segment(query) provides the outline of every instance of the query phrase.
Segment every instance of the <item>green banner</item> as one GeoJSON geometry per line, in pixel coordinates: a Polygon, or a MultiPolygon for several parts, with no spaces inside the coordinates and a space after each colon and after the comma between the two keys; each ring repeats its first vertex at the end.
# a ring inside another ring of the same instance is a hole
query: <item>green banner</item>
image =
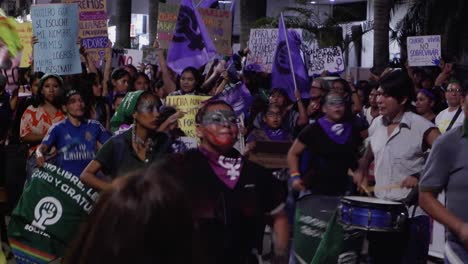
{"type": "Polygon", "coordinates": [[[344,229],[338,222],[338,217],[337,210],[340,201],[340,197],[311,195],[302,198],[297,202],[294,229],[293,253],[297,264],[325,264],[348,263],[357,263],[364,237],[364,232],[356,230],[344,229]]]}
{"type": "Polygon", "coordinates": [[[58,256],[62,256],[67,248],[69,243],[74,237],[84,217],[89,214],[95,201],[98,199],[98,192],[84,185],[77,176],[63,169],[51,164],[46,163],[43,167],[38,169],[33,173],[31,181],[25,189],[16,208],[14,210],[11,216],[11,220],[8,226],[8,235],[15,254],[19,253],[45,260],[58,256]]]}

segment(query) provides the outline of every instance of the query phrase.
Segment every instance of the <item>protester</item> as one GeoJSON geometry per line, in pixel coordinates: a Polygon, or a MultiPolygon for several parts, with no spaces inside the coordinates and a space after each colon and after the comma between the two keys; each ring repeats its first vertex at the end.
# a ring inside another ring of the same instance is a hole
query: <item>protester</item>
{"type": "Polygon", "coordinates": [[[314,194],[321,195],[333,195],[337,196],[352,193],[352,181],[347,172],[348,170],[357,168],[358,150],[362,140],[359,134],[359,130],[348,120],[344,119],[345,109],[345,104],[344,97],[340,94],[332,92],[325,97],[325,102],[323,108],[324,115],[315,123],[306,127],[294,142],[288,153],[287,159],[291,176],[290,181],[292,186],[296,191],[309,190],[314,194]],[[299,163],[301,155],[306,149],[310,152],[310,160],[307,161],[307,171],[301,172],[299,163]]]}
{"type": "Polygon", "coordinates": [[[130,86],[132,91],[141,90],[145,91],[149,91],[150,85],[150,80],[148,76],[145,73],[141,72],[137,72],[134,79],[132,79],[130,86]]]}
{"type": "Polygon", "coordinates": [[[366,119],[369,124],[372,124],[373,120],[379,115],[379,111],[377,103],[377,97],[378,93],[377,91],[377,87],[373,87],[370,92],[368,97],[369,97],[369,106],[364,108],[364,112],[366,119]]]}
{"type": "Polygon", "coordinates": [[[178,264],[197,263],[192,257],[192,220],[187,193],[179,181],[182,177],[180,170],[180,163],[176,160],[160,160],[146,170],[137,170],[114,181],[110,189],[103,193],[94,208],[88,220],[82,228],[80,233],[72,245],[63,263],[70,264],[90,264],[111,263],[115,264],[140,263],[173,263],[178,264]]]}
{"type": "Polygon", "coordinates": [[[445,93],[445,98],[448,105],[448,108],[440,112],[437,116],[435,120],[435,124],[439,129],[442,134],[450,129],[463,125],[464,115],[461,105],[462,95],[462,88],[459,82],[453,79],[449,84],[445,93]]]}
{"type": "Polygon", "coordinates": [[[235,114],[231,106],[222,101],[213,100],[208,102],[200,108],[196,116],[197,127],[196,132],[201,141],[198,149],[191,150],[186,153],[182,164],[186,166],[185,179],[188,192],[193,212],[195,238],[199,239],[200,243],[197,253],[202,259],[201,263],[251,263],[246,261],[255,257],[251,255],[254,248],[258,248],[262,242],[264,217],[269,214],[272,218],[272,225],[275,235],[275,253],[285,258],[287,254],[289,231],[287,219],[284,209],[283,197],[278,196],[281,186],[276,184],[273,179],[264,168],[245,159],[233,146],[237,139],[238,131],[235,114]]]}
{"type": "Polygon", "coordinates": [[[86,106],[85,115],[88,119],[96,120],[108,130],[110,126],[110,107],[103,96],[103,88],[101,84],[101,78],[100,74],[94,73],[88,73],[83,81],[84,83],[80,90],[82,91],[81,93],[86,106]]]}
{"type": "Polygon", "coordinates": [[[402,232],[374,232],[368,234],[369,244],[369,254],[373,263],[426,263],[428,254],[430,229],[429,218],[417,205],[417,200],[413,198],[412,188],[416,187],[423,169],[425,152],[429,148],[440,133],[432,123],[424,118],[409,111],[412,82],[408,75],[400,70],[396,70],[385,75],[381,78],[378,90],[379,94],[377,98],[378,107],[381,115],[374,120],[369,130],[369,136],[370,142],[364,155],[360,162],[359,168],[354,174],[356,185],[367,191],[367,175],[370,163],[374,158],[375,162],[374,174],[377,188],[381,186],[398,185],[403,188],[375,190],[375,196],[380,199],[393,201],[404,202],[409,206],[409,219],[402,232]],[[390,252],[387,245],[393,245],[390,252]]]}
{"type": "Polygon", "coordinates": [[[122,68],[118,68],[113,71],[111,75],[110,90],[110,94],[113,95],[121,93],[127,93],[129,89],[129,83],[131,79],[131,76],[129,72],[122,68]]]}
{"type": "Polygon", "coordinates": [[[245,155],[254,150],[257,141],[292,141],[292,137],[290,133],[286,130],[281,127],[282,123],[283,116],[282,109],[276,105],[270,105],[265,113],[263,113],[263,120],[262,127],[252,130],[249,134],[246,140],[246,148],[244,154],[245,155]]]}
{"type": "Polygon", "coordinates": [[[435,95],[429,90],[423,88],[419,90],[419,91],[416,98],[416,112],[420,115],[428,120],[433,123],[435,123],[436,117],[436,115],[433,110],[437,102],[437,99],[435,95]]]}
{"type": "Polygon", "coordinates": [[[93,188],[100,190],[107,190],[112,184],[100,178],[96,175],[101,171],[106,175],[113,179],[126,173],[148,166],[153,162],[159,159],[162,155],[170,152],[171,143],[169,137],[165,133],[157,132],[157,123],[159,116],[159,103],[156,97],[151,92],[136,91],[127,93],[111,122],[111,127],[118,128],[121,122],[134,123],[131,127],[121,134],[113,136],[110,140],[106,142],[98,152],[95,158],[89,163],[80,176],[83,182],[93,188]]]}
{"type": "Polygon", "coordinates": [[[468,98],[465,97],[465,106],[464,104],[465,117],[463,126],[452,129],[437,139],[432,149],[428,159],[427,164],[419,185],[419,204],[428,214],[443,225],[448,229],[446,242],[444,251],[445,259],[445,263],[468,263],[468,216],[466,208],[466,204],[468,203],[466,174],[468,174],[467,158],[468,143],[467,139],[468,133],[468,98]],[[445,191],[445,203],[441,203],[437,198],[437,194],[445,191]]]}
{"type": "Polygon", "coordinates": [[[94,157],[96,152],[98,143],[102,145],[110,138],[111,134],[98,122],[94,120],[85,119],[85,104],[80,93],[75,90],[67,91],[63,109],[67,115],[66,119],[52,126],[43,140],[36,150],[36,160],[39,167],[43,166],[45,162],[44,154],[52,147],[58,149],[56,165],[72,173],[78,177],[83,170],[94,157]]]}
{"type": "Polygon", "coordinates": [[[175,91],[170,93],[169,96],[184,95],[197,95],[199,94],[200,84],[200,79],[199,75],[198,70],[193,67],[186,67],[182,72],[178,80],[177,86],[178,90],[175,91]]]}
{"type": "MultiPolygon", "coordinates": [[[[20,137],[23,143],[29,144],[28,162],[26,170],[28,179],[32,175],[32,171],[36,163],[33,155],[37,147],[41,142],[51,126],[56,123],[62,121],[65,117],[60,108],[60,104],[61,96],[63,96],[63,81],[58,75],[46,74],[40,80],[38,88],[36,105],[29,106],[24,113],[21,119],[20,132],[20,137]]],[[[55,154],[55,149],[52,149],[50,153],[44,153],[47,159],[53,158],[55,154]]]]}

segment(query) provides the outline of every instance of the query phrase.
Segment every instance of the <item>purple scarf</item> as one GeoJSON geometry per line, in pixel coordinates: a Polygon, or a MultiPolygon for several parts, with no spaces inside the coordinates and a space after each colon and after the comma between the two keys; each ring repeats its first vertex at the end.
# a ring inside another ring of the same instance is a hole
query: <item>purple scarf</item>
{"type": "Polygon", "coordinates": [[[275,141],[287,141],[289,140],[289,136],[288,132],[284,129],[283,128],[273,129],[269,128],[266,124],[262,124],[262,128],[263,130],[270,140],[275,141]]]}
{"type": "Polygon", "coordinates": [[[351,132],[351,123],[347,122],[341,123],[334,123],[328,120],[324,117],[323,117],[318,120],[319,124],[325,132],[330,139],[339,144],[343,144],[347,141],[350,136],[351,132]]]}
{"type": "Polygon", "coordinates": [[[201,147],[199,147],[200,152],[208,159],[210,166],[219,179],[228,187],[233,190],[239,179],[241,170],[242,168],[243,162],[242,158],[237,151],[235,157],[229,157],[217,154],[209,151],[201,147]]]}

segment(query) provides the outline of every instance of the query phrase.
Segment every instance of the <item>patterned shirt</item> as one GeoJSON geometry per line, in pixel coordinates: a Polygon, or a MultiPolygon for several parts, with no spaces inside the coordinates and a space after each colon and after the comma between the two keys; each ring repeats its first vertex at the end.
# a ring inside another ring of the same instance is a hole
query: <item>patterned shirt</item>
{"type": "MultiPolygon", "coordinates": [[[[44,136],[46,135],[50,127],[54,124],[64,120],[65,116],[60,110],[56,111],[55,116],[50,116],[45,110],[42,106],[37,107],[29,106],[23,114],[21,119],[20,130],[20,137],[23,137],[31,133],[38,134],[44,136]]],[[[29,156],[37,149],[37,145],[29,147],[29,156]]]]}

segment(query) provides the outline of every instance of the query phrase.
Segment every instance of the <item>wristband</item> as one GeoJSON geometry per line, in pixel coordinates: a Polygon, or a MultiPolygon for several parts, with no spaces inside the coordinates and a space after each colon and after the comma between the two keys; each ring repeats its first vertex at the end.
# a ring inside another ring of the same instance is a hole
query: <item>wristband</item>
{"type": "Polygon", "coordinates": [[[37,148],[35,152],[37,158],[39,158],[43,157],[43,154],[41,152],[39,148],[37,148]]]}
{"type": "Polygon", "coordinates": [[[298,176],[302,175],[299,173],[301,172],[295,171],[290,173],[290,177],[298,176]]]}
{"type": "Polygon", "coordinates": [[[411,175],[409,176],[411,176],[418,179],[419,181],[420,177],[420,173],[415,173],[411,175]]]}
{"type": "Polygon", "coordinates": [[[288,183],[290,184],[294,181],[301,178],[300,174],[292,176],[288,179],[288,183]]]}

